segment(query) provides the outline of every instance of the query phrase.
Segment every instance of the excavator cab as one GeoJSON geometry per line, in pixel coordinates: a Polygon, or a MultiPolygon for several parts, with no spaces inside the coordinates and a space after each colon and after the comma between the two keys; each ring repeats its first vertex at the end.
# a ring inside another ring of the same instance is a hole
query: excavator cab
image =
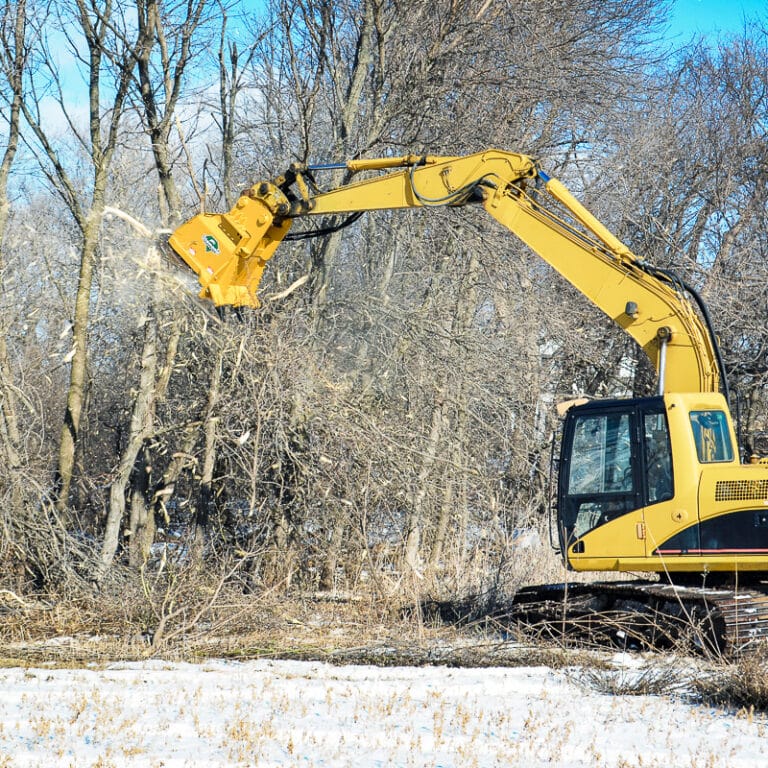
{"type": "MultiPolygon", "coordinates": [[[[596,401],[571,408],[565,418],[558,479],[558,527],[561,552],[584,555],[587,549],[584,537],[601,527],[627,516],[638,517],[644,508],[674,498],[672,451],[664,401],[662,396],[629,400],[596,401]]],[[[633,555],[640,554],[636,547],[630,547],[633,555]]]]}
{"type": "Polygon", "coordinates": [[[768,549],[768,480],[759,465],[740,465],[735,435],[724,398],[718,393],[677,393],[637,399],[596,401],[571,407],[565,416],[557,482],[557,526],[560,548],[567,566],[575,570],[655,571],[660,573],[765,572],[768,549]]]}

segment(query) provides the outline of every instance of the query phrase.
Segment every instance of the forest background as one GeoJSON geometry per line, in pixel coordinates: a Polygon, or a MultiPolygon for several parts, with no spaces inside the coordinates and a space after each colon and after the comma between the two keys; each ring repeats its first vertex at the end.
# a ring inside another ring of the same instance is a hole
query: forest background
{"type": "MultiPolygon", "coordinates": [[[[548,546],[548,483],[557,401],[578,395],[615,396],[646,392],[652,375],[633,342],[479,209],[369,214],[343,233],[281,246],[262,283],[262,308],[251,313],[217,313],[161,258],[157,240],[195,212],[229,209],[243,189],[292,163],[418,153],[458,155],[496,146],[536,157],[634,250],[654,264],[680,272],[709,301],[744,428],[766,450],[768,399],[768,18],[757,15],[718,39],[685,40],[667,35],[672,5],[664,0],[445,0],[419,3],[379,0],[178,1],[15,0],[0,10],[2,161],[0,168],[0,585],[7,601],[88,599],[93,607],[121,601],[156,629],[181,611],[197,617],[227,594],[279,596],[323,592],[384,596],[453,594],[546,579],[559,567],[548,546]]],[[[345,181],[338,171],[325,179],[328,186],[345,181]]]]}

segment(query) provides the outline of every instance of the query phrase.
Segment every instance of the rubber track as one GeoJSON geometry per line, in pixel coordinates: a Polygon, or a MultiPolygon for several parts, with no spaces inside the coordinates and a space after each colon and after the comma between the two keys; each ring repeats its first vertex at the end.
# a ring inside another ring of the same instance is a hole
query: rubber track
{"type": "Polygon", "coordinates": [[[700,650],[730,656],[736,655],[761,639],[768,638],[768,593],[753,589],[741,590],[683,587],[650,582],[613,582],[557,584],[523,588],[510,604],[493,606],[486,615],[506,628],[577,643],[638,649],[643,648],[700,650]]]}
{"type": "Polygon", "coordinates": [[[729,589],[674,586],[658,582],[628,581],[612,582],[556,584],[527,587],[518,591],[512,600],[495,600],[487,596],[472,596],[461,600],[427,601],[421,604],[423,616],[449,623],[473,623],[494,627],[505,635],[515,637],[543,637],[581,646],[694,651],[733,657],[760,641],[768,641],[768,584],[747,588],[729,589]]]}

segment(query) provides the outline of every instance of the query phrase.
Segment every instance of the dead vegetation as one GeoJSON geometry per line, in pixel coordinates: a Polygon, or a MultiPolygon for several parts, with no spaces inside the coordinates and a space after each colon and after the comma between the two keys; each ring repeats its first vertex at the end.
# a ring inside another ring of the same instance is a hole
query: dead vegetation
{"type": "Polygon", "coordinates": [[[569,674],[570,679],[589,690],[601,693],[619,696],[638,695],[670,695],[690,693],[692,686],[691,664],[689,660],[683,660],[679,657],[660,655],[647,657],[644,663],[638,666],[631,667],[612,665],[580,667],[569,674]]]}
{"type": "Polygon", "coordinates": [[[764,641],[749,649],[734,661],[721,663],[693,681],[693,689],[703,702],[712,705],[745,712],[745,713],[768,712],[768,644],[764,641]]]}
{"type": "Polygon", "coordinates": [[[542,666],[567,670],[570,677],[588,690],[614,695],[673,695],[719,707],[749,713],[768,711],[768,647],[759,644],[737,659],[691,657],[680,647],[671,647],[667,652],[635,654],[633,663],[619,662],[597,637],[575,644],[530,628],[512,627],[487,609],[493,599],[510,599],[537,556],[534,551],[521,555],[518,570],[508,563],[500,580],[498,571],[486,572],[485,599],[467,599],[463,615],[436,612],[439,601],[425,597],[430,593],[447,595],[450,589],[483,584],[479,570],[463,580],[449,579],[446,584],[414,584],[389,569],[359,582],[353,590],[321,592],[263,584],[256,590],[241,560],[218,561],[202,569],[194,565],[166,562],[162,569],[144,569],[138,576],[129,569],[113,572],[113,577],[90,589],[68,583],[61,593],[0,589],[0,666],[75,666],[152,658],[193,661],[214,657],[247,660],[263,658],[324,661],[333,664],[476,667],[542,666]]]}
{"type": "Polygon", "coordinates": [[[536,665],[560,667],[574,663],[580,652],[551,643],[531,642],[520,633],[514,636],[491,617],[476,616],[472,621],[447,621],[423,609],[425,593],[448,594],[454,590],[463,591],[491,581],[493,590],[513,591],[529,574],[537,553],[524,550],[516,561],[509,557],[502,568],[492,569],[490,559],[459,578],[455,570],[441,583],[434,579],[428,584],[399,573],[385,564],[381,571],[365,573],[352,588],[326,592],[293,586],[285,582],[255,584],[248,560],[228,559],[208,562],[205,569],[191,563],[165,561],[162,567],[144,568],[138,575],[130,569],[116,569],[100,585],[68,584],[61,592],[3,591],[0,595],[0,654],[8,664],[72,664],[155,657],[182,660],[210,657],[315,659],[339,664],[414,665],[432,664],[469,667],[536,665]]]}
{"type": "Polygon", "coordinates": [[[575,668],[569,672],[569,678],[590,691],[619,696],[651,695],[680,696],[689,701],[737,713],[749,717],[768,714],[768,644],[762,643],[754,646],[733,661],[722,658],[703,661],[674,654],[653,654],[645,656],[635,664],[629,666],[605,664],[601,667],[586,665],[575,668]]]}

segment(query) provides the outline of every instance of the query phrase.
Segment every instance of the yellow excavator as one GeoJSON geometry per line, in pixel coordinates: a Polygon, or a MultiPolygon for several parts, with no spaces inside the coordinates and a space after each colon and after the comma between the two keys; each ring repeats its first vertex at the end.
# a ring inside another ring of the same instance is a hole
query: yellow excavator
{"type": "Polygon", "coordinates": [[[228,214],[199,214],[173,232],[168,245],[198,275],[202,297],[221,305],[258,307],[257,291],[264,268],[296,219],[346,213],[351,221],[364,211],[478,205],[526,244],[641,345],[657,371],[657,390],[648,397],[592,401],[570,407],[565,415],[556,483],[555,541],[569,570],[659,573],[663,578],[650,582],[622,582],[535,588],[520,596],[531,620],[559,610],[567,593],[584,606],[574,623],[594,614],[633,610],[644,614],[655,628],[657,615],[674,613],[685,624],[696,614],[717,627],[709,643],[719,648],[740,645],[768,633],[768,599],[759,583],[768,576],[768,461],[751,457],[743,464],[731,415],[725,370],[708,310],[696,291],[673,272],[656,267],[637,256],[590,213],[557,179],[551,178],[529,156],[498,150],[455,157],[414,155],[311,166],[295,164],[272,180],[259,182],[243,193],[228,214]],[[319,173],[336,169],[345,169],[353,180],[325,192],[317,184],[319,173]],[[688,584],[670,589],[664,581],[688,584]]]}

